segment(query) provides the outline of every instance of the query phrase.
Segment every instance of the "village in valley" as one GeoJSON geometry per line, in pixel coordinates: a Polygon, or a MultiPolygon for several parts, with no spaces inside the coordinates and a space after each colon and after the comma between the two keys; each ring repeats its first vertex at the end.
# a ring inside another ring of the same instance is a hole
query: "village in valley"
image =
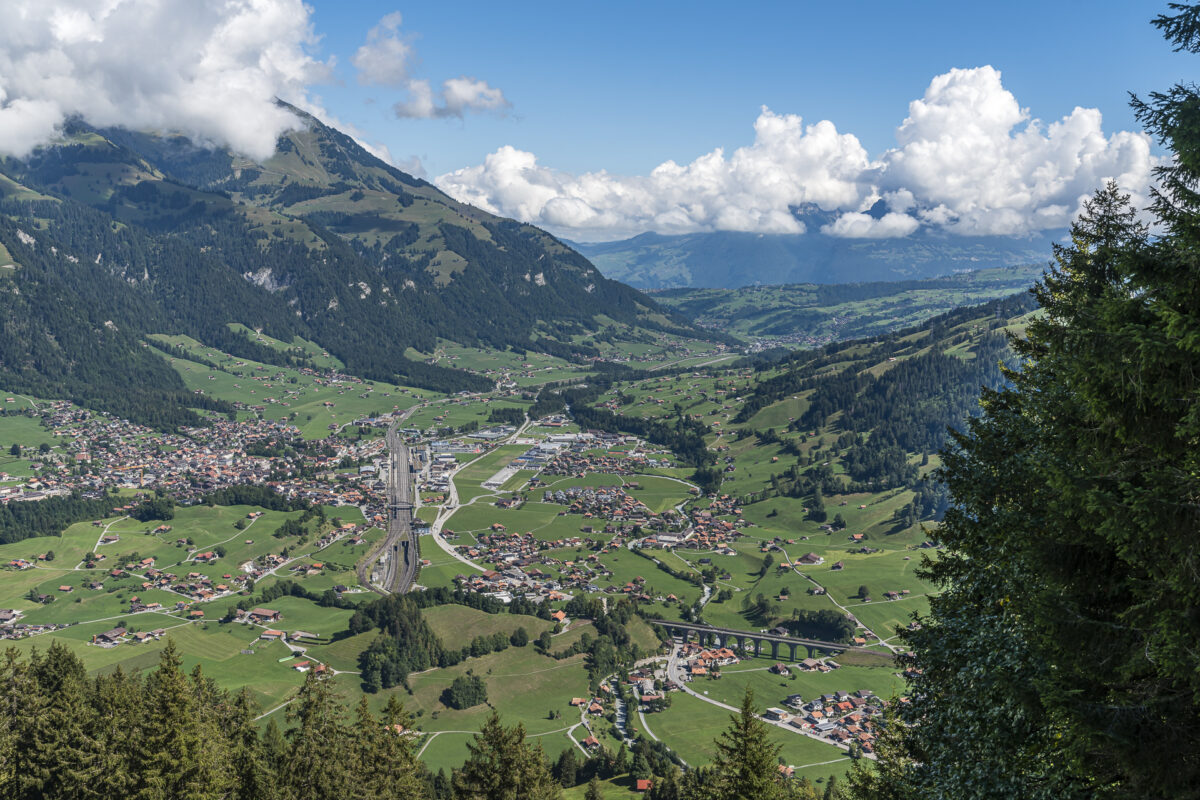
{"type": "MultiPolygon", "coordinates": [[[[488,673],[543,675],[538,660],[577,665],[550,684],[538,678],[541,705],[559,698],[566,708],[537,713],[519,683],[489,679],[490,698],[531,730],[585,753],[615,752],[649,735],[681,764],[704,762],[713,737],[747,689],[753,689],[782,748],[785,773],[824,777],[831,763],[873,757],[877,717],[903,691],[904,679],[893,663],[896,624],[906,624],[926,590],[912,572],[926,536],[880,537],[906,499],[899,494],[853,495],[839,500],[848,524],[802,522],[785,504],[752,500],[744,482],[768,477],[782,450],[737,436],[732,420],[752,373],[686,369],[625,384],[595,404],[651,418],[684,410],[710,428],[722,478],[719,491],[704,491],[677,452],[636,435],[579,426],[563,412],[529,417],[541,374],[560,378],[566,364],[508,360],[478,370],[497,382],[491,393],[448,395],[365,382],[326,368],[281,368],[237,359],[193,342],[176,341],[171,361],[196,391],[232,401],[237,413],[211,416],[207,425],[165,433],[60,401],[8,396],[0,426],[16,440],[0,473],[0,501],[10,506],[72,497],[94,500],[103,511],[56,534],[2,545],[0,636],[23,648],[67,641],[93,669],[146,664],[169,637],[228,685],[250,687],[268,714],[284,705],[306,672],[314,672],[356,693],[361,656],[376,634],[347,631],[356,608],[380,592],[359,570],[385,539],[389,464],[383,433],[394,426],[409,444],[416,487],[414,525],[421,551],[416,591],[451,591],[459,604],[426,608],[422,613],[445,644],[472,649],[472,642],[525,629],[533,646],[470,656],[463,666],[488,673]],[[627,625],[639,664],[590,681],[580,660],[598,633],[581,610],[590,601],[637,609],[627,625]],[[791,662],[736,645],[715,647],[654,625],[655,619],[703,623],[733,630],[831,641],[827,650],[804,650],[791,662]]],[[[444,707],[438,694],[458,669],[415,675],[410,698],[427,764],[453,766],[469,737],[456,733],[480,713],[444,707]]],[[[458,358],[493,359],[463,350],[458,358]]]]}

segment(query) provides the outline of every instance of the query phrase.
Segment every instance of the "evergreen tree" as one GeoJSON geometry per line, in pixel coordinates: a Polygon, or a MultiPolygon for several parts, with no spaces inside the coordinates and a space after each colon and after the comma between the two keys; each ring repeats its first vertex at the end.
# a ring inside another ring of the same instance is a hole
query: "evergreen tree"
{"type": "MultiPolygon", "coordinates": [[[[268,776],[273,777],[276,787],[282,784],[282,777],[287,760],[288,752],[288,745],[274,718],[270,717],[261,737],[261,752],[264,768],[268,776]]],[[[276,794],[283,794],[276,788],[276,794]]]]}
{"type": "Polygon", "coordinates": [[[28,673],[16,677],[32,694],[32,702],[24,709],[28,715],[19,724],[15,768],[15,798],[47,798],[53,800],[84,796],[94,776],[91,770],[96,750],[88,729],[91,723],[91,710],[86,701],[86,675],[82,662],[61,643],[55,641],[44,654],[36,652],[32,654],[28,673]]]}
{"type": "MultiPolygon", "coordinates": [[[[1055,264],[1034,292],[1044,311],[1013,344],[1025,361],[1009,389],[984,393],[983,412],[945,457],[942,474],[955,501],[938,533],[948,552],[925,570],[941,589],[920,629],[905,635],[919,669],[903,719],[907,726],[874,783],[854,780],[860,797],[1050,798],[1196,798],[1200,780],[1200,677],[1195,663],[1200,631],[1200,585],[1194,566],[1200,558],[1200,449],[1200,193],[1200,91],[1189,84],[1134,102],[1140,120],[1174,155],[1161,169],[1153,209],[1163,234],[1153,239],[1115,185],[1098,191],[1072,229],[1070,244],[1056,248],[1055,264]]],[[[1200,6],[1171,5],[1173,13],[1154,22],[1179,49],[1200,53],[1200,6]]]]}
{"type": "MultiPolygon", "coordinates": [[[[423,800],[428,794],[421,778],[422,769],[416,757],[416,740],[413,735],[412,719],[396,695],[391,694],[379,722],[372,724],[371,729],[376,732],[372,748],[369,752],[370,764],[368,769],[370,792],[367,796],[373,798],[386,798],[398,800],[423,800]]],[[[370,719],[363,708],[359,713],[360,718],[370,719]]]]}
{"type": "Polygon", "coordinates": [[[788,793],[778,768],[779,745],[770,742],[768,725],[757,717],[752,690],[746,690],[739,713],[731,716],[731,725],[715,740],[716,752],[712,767],[715,782],[713,800],[775,800],[788,797],[788,793]]]}
{"type": "Polygon", "coordinates": [[[159,667],[148,678],[146,684],[146,700],[148,707],[143,726],[137,787],[134,797],[138,800],[161,800],[219,798],[227,795],[232,785],[232,777],[227,755],[222,746],[224,737],[220,727],[210,724],[212,718],[199,708],[194,693],[195,688],[181,670],[181,659],[172,638],[160,655],[159,667]]]}
{"type": "Polygon", "coordinates": [[[598,777],[593,775],[588,784],[585,794],[585,800],[603,800],[603,795],[598,777]]]}
{"type": "Polygon", "coordinates": [[[329,683],[318,678],[314,671],[306,673],[306,680],[288,711],[288,721],[294,725],[286,734],[288,749],[281,775],[282,782],[288,788],[285,796],[294,800],[339,800],[350,794],[354,781],[352,770],[354,764],[349,751],[350,732],[344,721],[344,712],[329,683]]]}
{"type": "Polygon", "coordinates": [[[576,786],[576,777],[578,769],[578,761],[576,757],[574,747],[570,747],[563,750],[555,764],[553,771],[555,777],[564,788],[570,788],[576,786]]]}
{"type": "MultiPolygon", "coordinates": [[[[232,767],[236,780],[238,798],[245,800],[272,800],[277,797],[276,783],[273,766],[269,761],[255,724],[258,708],[247,689],[243,688],[234,698],[230,723],[228,731],[233,744],[232,767]]],[[[278,727],[273,727],[274,732],[278,736],[278,727]]]]}
{"type": "Polygon", "coordinates": [[[485,722],[481,730],[468,745],[469,755],[461,770],[454,774],[453,781],[456,800],[552,800],[561,796],[561,787],[554,779],[545,763],[540,745],[530,746],[525,740],[524,725],[506,728],[501,724],[499,715],[493,712],[485,722]]]}
{"type": "Polygon", "coordinates": [[[646,800],[682,800],[679,778],[679,771],[673,766],[669,766],[664,775],[655,779],[650,790],[646,793],[646,800]]]}
{"type": "Polygon", "coordinates": [[[130,766],[135,763],[142,745],[142,728],[145,710],[142,682],[138,678],[128,675],[119,665],[112,673],[97,678],[92,687],[91,704],[95,710],[92,731],[97,743],[97,760],[90,788],[92,796],[122,798],[130,796],[137,785],[137,776],[130,766]]]}

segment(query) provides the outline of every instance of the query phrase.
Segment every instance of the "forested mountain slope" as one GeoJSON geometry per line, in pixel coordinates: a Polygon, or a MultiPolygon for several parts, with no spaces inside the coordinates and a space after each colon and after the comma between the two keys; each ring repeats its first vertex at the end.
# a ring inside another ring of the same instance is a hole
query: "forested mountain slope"
{"type": "Polygon", "coordinates": [[[18,267],[3,271],[0,298],[6,336],[0,347],[0,385],[10,390],[60,395],[144,420],[182,417],[179,381],[142,349],[140,338],[149,332],[186,333],[231,353],[270,360],[244,335],[228,330],[235,321],[288,341],[298,334],[319,343],[358,375],[445,390],[484,388],[481,378],[405,358],[407,347],[429,353],[439,337],[468,344],[585,357],[599,354],[577,340],[598,329],[596,314],[624,325],[687,331],[686,325],[634,290],[600,275],[586,259],[539,229],[483,213],[378,160],[338,131],[298,112],[305,126],[280,138],[275,156],[259,165],[218,149],[202,149],[179,137],[70,126],[62,142],[39,150],[24,161],[0,161],[0,243],[18,267]]]}

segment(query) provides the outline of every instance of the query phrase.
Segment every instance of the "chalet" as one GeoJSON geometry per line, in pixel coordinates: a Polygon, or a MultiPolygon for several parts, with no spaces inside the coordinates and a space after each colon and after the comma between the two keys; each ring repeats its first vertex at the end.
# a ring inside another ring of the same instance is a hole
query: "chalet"
{"type": "Polygon", "coordinates": [[[282,641],[286,639],[286,635],[283,631],[267,629],[263,631],[259,638],[265,640],[278,640],[282,641]]]}
{"type": "Polygon", "coordinates": [[[844,562],[840,561],[831,566],[831,570],[840,570],[844,569],[844,562]]]}
{"type": "Polygon", "coordinates": [[[803,565],[817,565],[823,563],[824,558],[814,553],[810,552],[797,559],[797,563],[803,565]]]}
{"type": "Polygon", "coordinates": [[[281,612],[265,608],[259,607],[250,610],[247,616],[254,622],[262,623],[265,622],[278,622],[281,618],[281,612]]]}
{"type": "Polygon", "coordinates": [[[92,643],[108,647],[115,646],[121,642],[127,634],[127,630],[121,626],[92,636],[92,643]]]}
{"type": "Polygon", "coordinates": [[[652,780],[642,778],[644,779],[636,779],[635,784],[635,791],[640,792],[648,792],[653,786],[652,780]]]}

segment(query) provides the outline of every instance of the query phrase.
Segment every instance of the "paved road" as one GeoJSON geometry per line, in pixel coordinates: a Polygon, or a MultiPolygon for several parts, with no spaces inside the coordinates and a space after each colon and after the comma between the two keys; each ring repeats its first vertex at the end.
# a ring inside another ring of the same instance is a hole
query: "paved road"
{"type": "MultiPolygon", "coordinates": [[[[448,497],[430,527],[433,540],[444,552],[465,565],[480,572],[485,571],[486,568],[476,564],[460,554],[441,534],[445,524],[460,508],[471,505],[480,500],[487,502],[494,499],[496,492],[491,492],[477,496],[460,506],[456,482],[451,478],[449,485],[448,497]]],[[[527,417],[517,430],[498,445],[511,443],[522,436],[533,421],[527,417]]],[[[456,469],[455,474],[494,452],[492,448],[475,459],[460,465],[456,469]]]]}

